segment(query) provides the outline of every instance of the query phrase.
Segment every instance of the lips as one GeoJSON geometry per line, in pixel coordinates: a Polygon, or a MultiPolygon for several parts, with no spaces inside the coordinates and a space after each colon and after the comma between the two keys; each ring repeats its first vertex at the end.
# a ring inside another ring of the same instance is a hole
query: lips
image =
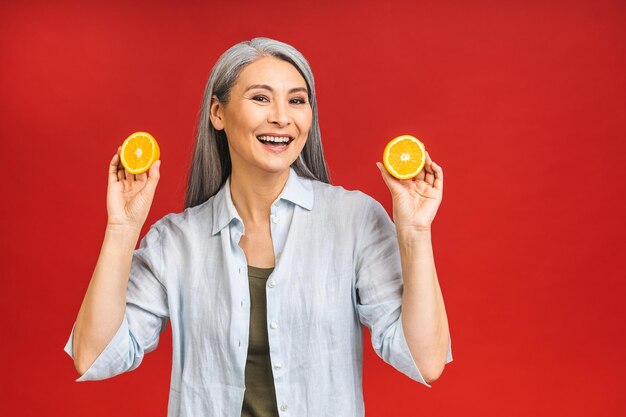
{"type": "Polygon", "coordinates": [[[282,153],[288,149],[291,142],[293,142],[294,138],[286,135],[279,136],[267,135],[258,135],[257,139],[267,151],[276,154],[282,153]]]}
{"type": "Polygon", "coordinates": [[[275,146],[284,146],[288,145],[293,141],[293,137],[286,135],[280,135],[264,134],[256,137],[261,142],[268,145],[275,146]]]}

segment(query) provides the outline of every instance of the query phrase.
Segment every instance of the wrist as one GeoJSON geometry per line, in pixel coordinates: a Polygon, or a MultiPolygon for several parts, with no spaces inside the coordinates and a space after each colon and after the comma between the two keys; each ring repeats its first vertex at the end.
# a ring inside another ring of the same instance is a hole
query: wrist
{"type": "Polygon", "coordinates": [[[401,227],[396,229],[398,239],[401,241],[413,241],[430,240],[432,235],[431,227],[425,228],[416,228],[418,227],[404,228],[401,227]]]}
{"type": "Polygon", "coordinates": [[[138,242],[141,229],[140,227],[129,225],[121,225],[113,224],[106,227],[102,251],[117,256],[126,256],[132,254],[136,247],[138,242]]]}
{"type": "Polygon", "coordinates": [[[106,235],[111,235],[123,237],[126,236],[137,236],[140,234],[142,226],[133,224],[123,224],[107,223],[105,231],[106,235]]]}

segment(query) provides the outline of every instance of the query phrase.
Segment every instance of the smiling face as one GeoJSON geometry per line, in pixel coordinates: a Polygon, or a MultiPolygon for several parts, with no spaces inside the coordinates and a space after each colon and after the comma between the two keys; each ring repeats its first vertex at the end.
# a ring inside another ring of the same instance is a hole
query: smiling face
{"type": "Polygon", "coordinates": [[[273,173],[285,173],[297,158],[305,145],[312,122],[312,110],[308,99],[306,82],[295,67],[288,62],[272,57],[262,57],[242,70],[230,92],[228,103],[220,103],[214,95],[210,115],[213,126],[218,130],[224,130],[227,136],[233,171],[246,171],[254,175],[262,172],[273,173]]]}

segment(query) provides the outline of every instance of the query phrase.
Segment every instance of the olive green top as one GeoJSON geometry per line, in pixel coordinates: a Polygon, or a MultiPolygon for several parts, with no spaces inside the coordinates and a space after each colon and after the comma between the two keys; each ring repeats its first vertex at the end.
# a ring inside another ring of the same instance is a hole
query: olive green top
{"type": "Polygon", "coordinates": [[[245,370],[245,389],[241,417],[277,417],[278,413],[274,383],[269,352],[269,345],[267,327],[266,298],[266,282],[274,268],[259,268],[248,265],[248,273],[251,305],[250,310],[250,321],[248,355],[245,370]]]}

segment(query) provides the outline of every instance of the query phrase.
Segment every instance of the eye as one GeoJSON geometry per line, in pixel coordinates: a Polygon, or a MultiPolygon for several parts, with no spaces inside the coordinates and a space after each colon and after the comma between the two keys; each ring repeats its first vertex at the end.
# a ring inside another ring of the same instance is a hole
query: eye
{"type": "Polygon", "coordinates": [[[267,97],[263,96],[255,96],[251,98],[253,99],[252,100],[263,102],[263,100],[268,100],[267,97]],[[258,100],[259,99],[261,100],[258,100]]]}
{"type": "Polygon", "coordinates": [[[302,98],[296,98],[291,101],[296,103],[294,104],[306,104],[306,100],[302,98]]]}

